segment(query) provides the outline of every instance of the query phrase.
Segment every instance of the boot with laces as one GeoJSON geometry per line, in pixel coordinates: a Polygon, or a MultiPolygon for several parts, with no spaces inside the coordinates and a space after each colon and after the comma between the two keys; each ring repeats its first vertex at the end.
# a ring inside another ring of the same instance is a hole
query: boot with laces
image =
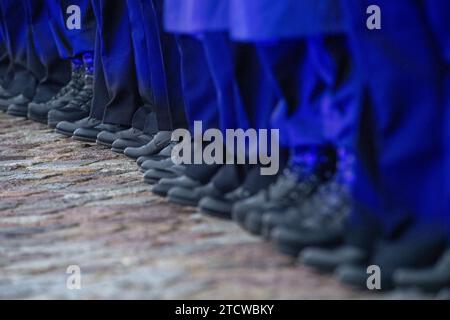
{"type": "Polygon", "coordinates": [[[35,121],[45,124],[49,123],[48,122],[48,114],[51,110],[61,108],[65,106],[75,99],[78,95],[84,86],[84,77],[85,73],[83,65],[81,60],[75,60],[72,64],[72,71],[71,78],[70,82],[57,93],[50,101],[43,103],[30,103],[28,110],[28,118],[35,121]]]}

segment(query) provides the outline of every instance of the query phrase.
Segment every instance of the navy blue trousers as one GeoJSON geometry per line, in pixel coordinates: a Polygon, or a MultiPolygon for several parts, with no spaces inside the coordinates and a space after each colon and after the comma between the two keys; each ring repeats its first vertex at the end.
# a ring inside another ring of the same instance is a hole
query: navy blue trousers
{"type": "Polygon", "coordinates": [[[96,18],[97,26],[95,49],[95,59],[94,66],[95,74],[94,97],[91,110],[91,116],[98,119],[103,119],[103,123],[131,126],[134,114],[142,103],[139,95],[134,56],[133,46],[131,36],[131,29],[127,7],[127,3],[123,1],[92,0],[92,4],[96,18]]]}
{"type": "Polygon", "coordinates": [[[245,129],[249,128],[260,129],[265,129],[270,128],[270,118],[275,104],[277,100],[277,95],[270,85],[269,79],[266,72],[261,66],[261,62],[258,56],[256,48],[252,44],[238,43],[231,42],[226,32],[212,32],[205,34],[202,40],[206,53],[211,74],[215,84],[219,102],[220,128],[223,130],[240,128],[245,129]]]}
{"type": "MultiPolygon", "coordinates": [[[[448,146],[448,123],[444,124],[445,116],[448,112],[448,33],[450,20],[446,16],[450,10],[448,1],[421,1],[401,0],[393,1],[383,0],[375,1],[382,9],[382,30],[370,31],[365,27],[366,9],[373,1],[347,0],[344,4],[352,25],[351,37],[362,85],[366,92],[360,123],[358,139],[358,161],[354,194],[356,205],[351,220],[351,227],[369,230],[377,225],[383,235],[388,236],[408,219],[421,226],[434,224],[444,227],[449,220],[448,191],[448,161],[445,157],[448,146]]],[[[432,232],[439,233],[438,228],[434,228],[432,232]]]]}
{"type": "Polygon", "coordinates": [[[23,94],[29,98],[34,96],[38,80],[38,76],[42,71],[42,67],[33,48],[32,37],[31,39],[29,21],[27,17],[26,9],[23,1],[11,0],[0,0],[1,13],[1,20],[4,32],[5,43],[8,54],[10,65],[10,72],[9,76],[11,77],[6,89],[15,95],[23,94]]]}
{"type": "MultiPolygon", "coordinates": [[[[445,1],[439,1],[438,5],[428,4],[426,10],[429,23],[436,40],[438,49],[441,53],[441,67],[444,68],[446,74],[445,79],[446,104],[445,108],[446,112],[443,118],[444,120],[444,140],[445,156],[444,165],[445,175],[444,179],[446,184],[445,191],[445,199],[444,208],[450,208],[450,143],[448,143],[450,140],[450,34],[448,31],[450,28],[450,10],[449,3],[445,1]]],[[[450,226],[450,213],[448,210],[445,212],[448,225],[450,226]]]]}
{"type": "Polygon", "coordinates": [[[132,40],[134,52],[135,67],[139,94],[142,101],[142,106],[138,109],[134,115],[132,123],[133,127],[140,129],[150,134],[157,132],[158,128],[155,110],[156,106],[154,99],[154,90],[152,80],[151,66],[153,62],[152,56],[149,53],[149,47],[154,48],[159,47],[159,38],[156,32],[152,27],[156,25],[155,21],[147,21],[144,15],[144,10],[152,10],[152,7],[148,8],[144,2],[140,0],[127,0],[127,4],[130,23],[132,40]]]}
{"type": "Polygon", "coordinates": [[[319,145],[329,143],[353,150],[356,129],[355,122],[358,111],[358,99],[356,83],[352,61],[346,39],[342,36],[337,35],[327,37],[323,36],[267,42],[258,42],[258,49],[265,68],[271,75],[272,84],[281,99],[273,117],[273,126],[281,129],[282,145],[292,149],[295,156],[295,149],[310,145],[319,145]]]}
{"type": "Polygon", "coordinates": [[[67,59],[79,56],[87,52],[93,52],[95,47],[96,22],[90,0],[46,0],[46,6],[49,17],[50,27],[61,58],[67,59]],[[69,16],[67,12],[67,8],[72,5],[76,5],[80,8],[81,20],[81,29],[77,29],[69,30],[66,25],[67,20],[69,16]]]}
{"type": "Polygon", "coordinates": [[[162,1],[144,0],[127,0],[132,40],[134,51],[134,58],[137,86],[143,105],[134,116],[133,126],[144,126],[144,131],[151,132],[158,130],[170,131],[179,128],[188,127],[184,109],[185,103],[182,89],[181,74],[181,56],[175,36],[163,33],[162,26],[162,1]],[[145,117],[145,123],[140,122],[145,117]]]}
{"type": "Polygon", "coordinates": [[[49,18],[48,12],[46,8],[44,0],[23,0],[24,2],[30,28],[29,46],[33,44],[33,48],[42,67],[35,69],[40,71],[37,75],[39,82],[34,99],[37,101],[47,101],[57,93],[70,79],[70,71],[71,69],[70,62],[62,60],[59,56],[57,48],[55,43],[53,37],[49,36],[51,32],[48,22],[49,18]]]}
{"type": "MultiPolygon", "coordinates": [[[[4,23],[0,22],[0,85],[4,86],[5,87],[7,86],[10,80],[9,72],[10,68],[10,62],[7,49],[5,36],[4,35],[4,31],[3,24],[4,23]]],[[[0,8],[0,18],[1,16],[1,6],[0,8]]]]}
{"type": "MultiPolygon", "coordinates": [[[[231,42],[226,32],[209,32],[204,34],[202,40],[205,50],[209,68],[217,93],[220,130],[224,132],[228,129],[271,129],[271,118],[278,96],[271,85],[267,74],[261,64],[256,48],[253,44],[231,42]]],[[[254,155],[261,145],[249,147],[246,151],[246,156],[254,155]]],[[[270,131],[269,131],[268,142],[270,141],[270,131]]]]}
{"type": "Polygon", "coordinates": [[[200,39],[193,36],[180,35],[178,40],[182,61],[181,65],[182,85],[184,95],[186,115],[190,131],[193,131],[194,121],[201,121],[204,129],[219,128],[219,116],[218,99],[215,88],[213,79],[209,68],[205,50],[200,39]]]}
{"type": "Polygon", "coordinates": [[[149,15],[147,21],[157,21],[156,28],[159,39],[160,48],[152,48],[161,51],[159,55],[151,55],[155,58],[153,66],[157,70],[152,70],[155,76],[155,81],[161,83],[157,85],[160,89],[155,92],[155,100],[158,106],[160,102],[162,107],[158,109],[157,113],[159,130],[168,131],[188,127],[185,111],[185,102],[182,85],[181,66],[181,54],[178,42],[175,35],[164,32],[163,21],[163,0],[151,0],[153,11],[145,10],[145,14],[149,15]]]}
{"type": "Polygon", "coordinates": [[[241,128],[245,130],[250,127],[248,110],[245,109],[243,99],[237,78],[237,63],[238,55],[236,46],[229,40],[227,33],[223,32],[211,32],[205,34],[202,39],[203,46],[205,51],[209,70],[210,70],[218,99],[219,123],[219,127],[224,133],[226,129],[232,129],[241,128]]]}

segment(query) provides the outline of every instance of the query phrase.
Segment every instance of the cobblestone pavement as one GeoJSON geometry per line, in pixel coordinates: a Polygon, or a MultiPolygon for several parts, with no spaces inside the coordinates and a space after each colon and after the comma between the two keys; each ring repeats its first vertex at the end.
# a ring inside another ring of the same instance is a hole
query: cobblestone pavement
{"type": "Polygon", "coordinates": [[[73,299],[337,299],[362,298],[363,294],[341,286],[332,278],[295,265],[292,260],[276,253],[269,244],[248,235],[232,223],[205,217],[195,212],[169,203],[151,193],[151,186],[144,184],[134,162],[98,146],[73,141],[57,135],[43,125],[1,114],[0,119],[0,298],[46,299],[50,298],[73,299]],[[82,272],[82,290],[70,290],[66,289],[67,269],[71,265],[78,265],[82,272]]]}

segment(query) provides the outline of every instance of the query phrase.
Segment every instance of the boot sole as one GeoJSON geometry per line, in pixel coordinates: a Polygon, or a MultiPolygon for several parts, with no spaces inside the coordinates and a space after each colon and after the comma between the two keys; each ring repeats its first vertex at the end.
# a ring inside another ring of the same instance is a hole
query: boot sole
{"type": "MultiPolygon", "coordinates": [[[[173,174],[162,170],[154,170],[155,171],[155,175],[151,176],[148,176],[144,178],[152,180],[158,180],[158,181],[164,178],[169,178],[169,179],[177,177],[173,174]],[[160,173],[160,175],[157,174],[160,173]]],[[[149,172],[147,171],[152,170],[154,169],[148,169],[146,170],[142,168],[141,169],[145,170],[144,173],[149,172]]]]}
{"type": "Polygon", "coordinates": [[[55,133],[57,133],[65,136],[70,138],[71,137],[73,136],[73,132],[61,130],[62,129],[55,128],[55,133]]]}
{"type": "Polygon", "coordinates": [[[295,248],[283,242],[275,241],[274,243],[275,247],[280,253],[293,257],[297,257],[300,253],[303,250],[301,249],[295,248]]]}
{"type": "Polygon", "coordinates": [[[235,223],[241,227],[244,227],[244,224],[248,213],[243,214],[235,212],[232,211],[232,219],[235,223]]]}
{"type": "Polygon", "coordinates": [[[155,194],[162,197],[166,197],[168,192],[169,192],[170,189],[174,187],[175,186],[169,186],[171,187],[167,187],[164,189],[159,190],[154,188],[154,189],[151,191],[155,194]]]}
{"type": "Polygon", "coordinates": [[[95,144],[96,143],[96,139],[85,137],[72,135],[72,139],[77,141],[91,143],[95,144]]]}
{"type": "Polygon", "coordinates": [[[28,113],[9,111],[7,111],[7,114],[12,116],[19,117],[23,118],[28,119],[27,114],[28,113]]]}
{"type": "Polygon", "coordinates": [[[231,214],[223,213],[225,212],[220,212],[213,210],[211,210],[207,208],[201,207],[200,210],[201,213],[206,215],[209,216],[221,219],[222,220],[231,220],[231,214]]]}
{"type": "Polygon", "coordinates": [[[299,263],[309,268],[311,268],[315,269],[315,271],[325,274],[330,274],[334,272],[337,269],[338,265],[333,265],[324,263],[317,261],[309,261],[306,263],[300,260],[299,263]]]}
{"type": "Polygon", "coordinates": [[[47,124],[47,117],[43,118],[43,117],[34,116],[33,114],[28,114],[28,119],[39,123],[46,124],[47,124]]]}
{"type": "Polygon", "coordinates": [[[295,245],[293,245],[289,238],[289,236],[287,240],[286,238],[282,232],[278,232],[275,234],[271,233],[271,238],[276,249],[280,252],[286,255],[294,257],[297,257],[304,248],[305,247],[299,247],[295,245]]]}
{"type": "Polygon", "coordinates": [[[111,151],[116,153],[123,154],[124,153],[124,149],[112,148],[111,147],[111,151]]]}
{"type": "Polygon", "coordinates": [[[220,200],[217,200],[213,198],[208,199],[210,200],[207,206],[205,206],[206,203],[200,206],[200,211],[210,215],[224,219],[231,220],[232,218],[232,214],[231,210],[232,206],[227,211],[226,209],[222,207],[221,202],[220,200]]]}
{"type": "Polygon", "coordinates": [[[274,235],[272,233],[272,240],[278,249],[282,252],[286,254],[291,255],[298,256],[301,251],[307,247],[311,247],[330,248],[339,244],[338,240],[331,237],[328,239],[325,238],[320,240],[316,239],[306,239],[301,241],[301,244],[298,239],[293,238],[289,233],[279,232],[274,235]]]}
{"type": "Polygon", "coordinates": [[[56,129],[57,125],[59,122],[47,122],[48,127],[52,129],[56,129]]]}
{"type": "Polygon", "coordinates": [[[110,149],[112,148],[112,144],[107,143],[97,139],[96,141],[95,141],[97,145],[106,147],[110,149]]]}
{"type": "Polygon", "coordinates": [[[262,233],[262,218],[260,217],[257,219],[249,219],[249,217],[247,217],[245,222],[244,225],[244,229],[250,233],[254,235],[260,236],[262,233]]]}
{"type": "Polygon", "coordinates": [[[137,160],[140,156],[135,157],[133,156],[128,155],[124,152],[125,155],[129,158],[135,160],[137,160]]]}
{"type": "Polygon", "coordinates": [[[263,223],[261,231],[261,235],[264,240],[269,241],[270,241],[271,237],[271,233],[273,229],[273,227],[270,227],[266,225],[263,223]]]}
{"type": "Polygon", "coordinates": [[[155,185],[160,181],[157,179],[152,179],[144,178],[144,182],[150,185],[155,185]]]}
{"type": "Polygon", "coordinates": [[[180,197],[169,196],[168,198],[169,202],[184,206],[195,207],[199,206],[198,205],[199,200],[196,201],[190,200],[180,197]]]}
{"type": "Polygon", "coordinates": [[[58,119],[50,118],[50,114],[51,115],[50,113],[47,122],[48,126],[51,128],[56,128],[56,125],[61,122],[65,121],[70,122],[76,122],[83,119],[84,118],[88,116],[70,118],[66,118],[58,119]]]}

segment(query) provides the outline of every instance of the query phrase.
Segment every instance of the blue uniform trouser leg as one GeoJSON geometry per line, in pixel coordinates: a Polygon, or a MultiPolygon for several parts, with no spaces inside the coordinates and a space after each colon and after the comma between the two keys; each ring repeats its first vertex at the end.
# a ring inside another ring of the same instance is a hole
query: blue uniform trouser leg
{"type": "Polygon", "coordinates": [[[106,83],[104,72],[103,70],[104,68],[101,55],[101,35],[99,30],[97,30],[95,43],[94,58],[94,93],[89,116],[101,121],[103,118],[106,106],[110,100],[106,83]]]}
{"type": "Polygon", "coordinates": [[[97,60],[101,58],[101,64],[94,65],[96,74],[101,71],[96,69],[101,66],[103,70],[104,84],[106,84],[109,100],[104,107],[103,122],[107,123],[127,126],[131,126],[133,116],[141,103],[138,93],[133,48],[131,38],[131,32],[127,8],[125,2],[114,2],[103,0],[92,0],[97,22],[97,47],[101,52],[96,52],[97,60]]]}
{"type": "MultiPolygon", "coordinates": [[[[8,55],[6,44],[6,41],[4,37],[4,31],[2,26],[2,22],[0,22],[0,85],[5,86],[7,86],[10,80],[9,72],[10,68],[10,61],[8,55]]],[[[1,7],[0,6],[0,11],[1,11],[1,7]]],[[[1,12],[0,13],[0,18],[1,16],[1,12]]]]}
{"type": "Polygon", "coordinates": [[[273,125],[281,130],[282,143],[291,149],[294,156],[296,148],[314,145],[320,145],[325,143],[322,112],[322,105],[325,83],[315,68],[308,40],[298,40],[287,40],[274,42],[258,43],[258,48],[264,67],[271,76],[272,84],[281,99],[273,119],[273,125]]]}
{"type": "Polygon", "coordinates": [[[158,17],[155,7],[152,0],[141,0],[142,10],[144,25],[145,45],[147,50],[144,54],[146,55],[146,60],[150,62],[148,66],[150,68],[149,72],[152,89],[152,96],[153,110],[155,111],[157,124],[159,130],[172,130],[167,83],[165,70],[164,68],[163,57],[161,45],[160,32],[158,17]]]}
{"type": "Polygon", "coordinates": [[[11,0],[0,0],[2,19],[1,18],[4,30],[5,41],[9,58],[13,68],[14,76],[7,88],[11,93],[17,95],[23,92],[29,99],[33,97],[37,80],[32,71],[28,69],[29,65],[28,60],[29,62],[29,26],[23,1],[11,0]]]}
{"type": "Polygon", "coordinates": [[[178,39],[182,61],[181,65],[183,90],[186,103],[186,115],[191,133],[193,130],[194,121],[201,121],[204,130],[212,128],[219,128],[219,115],[217,103],[217,96],[209,68],[204,48],[200,40],[192,36],[179,36],[178,39]]]}
{"type": "MultiPolygon", "coordinates": [[[[257,48],[254,44],[242,43],[235,43],[235,72],[237,81],[247,117],[249,127],[257,130],[271,128],[271,117],[275,106],[279,100],[279,95],[273,88],[271,84],[269,75],[262,66],[262,62],[259,56],[257,48]]],[[[240,112],[236,109],[238,123],[242,123],[242,117],[240,112]]]]}
{"type": "Polygon", "coordinates": [[[0,80],[0,85],[6,79],[5,76],[7,75],[9,68],[9,61],[7,53],[5,48],[3,47],[5,46],[0,45],[0,75],[1,79],[0,80]]]}
{"type": "Polygon", "coordinates": [[[187,122],[184,108],[185,108],[181,79],[181,57],[177,41],[174,35],[165,33],[164,34],[162,22],[162,10],[163,4],[161,0],[141,0],[143,17],[145,24],[144,28],[145,38],[145,42],[148,50],[147,55],[150,62],[150,69],[153,100],[158,126],[158,130],[163,131],[170,131],[179,128],[187,128],[187,122]]]}
{"type": "Polygon", "coordinates": [[[269,83],[267,75],[261,67],[260,61],[254,46],[249,44],[237,43],[231,42],[225,32],[211,32],[205,34],[202,40],[205,50],[211,74],[215,84],[219,103],[220,128],[223,130],[240,128],[244,129],[251,128],[255,129],[268,128],[270,116],[276,103],[276,95],[269,83]]]}
{"type": "Polygon", "coordinates": [[[47,101],[57,93],[70,79],[70,73],[71,67],[69,62],[60,59],[53,37],[48,37],[51,32],[48,23],[48,13],[46,9],[44,0],[25,0],[26,6],[31,18],[31,28],[32,40],[35,45],[36,51],[43,68],[43,72],[40,77],[40,82],[37,88],[34,99],[37,101],[47,101]]]}
{"type": "Polygon", "coordinates": [[[62,59],[69,59],[74,57],[73,50],[72,46],[67,36],[67,30],[65,17],[64,12],[65,12],[61,1],[50,0],[46,0],[46,7],[48,12],[49,20],[49,26],[56,46],[59,54],[62,59]]]}
{"type": "MultiPolygon", "coordinates": [[[[205,34],[202,40],[208,61],[209,68],[217,91],[220,127],[223,132],[228,129],[256,129],[270,129],[270,119],[277,100],[277,94],[270,85],[267,74],[263,69],[254,45],[243,43],[232,43],[225,32],[210,32],[205,34]]],[[[259,146],[253,145],[246,150],[246,156],[254,155],[259,146]]]]}
{"type": "Polygon", "coordinates": [[[188,127],[185,111],[185,104],[182,87],[181,76],[181,57],[178,42],[175,36],[164,32],[163,23],[163,0],[152,0],[153,8],[157,23],[157,34],[159,35],[160,43],[160,55],[162,59],[162,64],[164,69],[166,84],[169,110],[169,114],[164,116],[166,119],[169,118],[169,122],[158,120],[158,125],[160,130],[167,131],[188,127]]]}
{"type": "Polygon", "coordinates": [[[73,56],[78,57],[85,53],[89,52],[93,52],[95,47],[95,35],[97,26],[92,6],[90,0],[60,0],[65,20],[67,20],[69,16],[67,12],[67,8],[72,5],[76,4],[80,8],[81,16],[81,29],[76,29],[70,30],[65,27],[65,33],[68,40],[71,45],[73,52],[72,51],[73,56]]]}
{"type": "Polygon", "coordinates": [[[325,84],[321,106],[322,114],[322,120],[325,140],[340,148],[347,149],[345,151],[354,152],[356,135],[356,123],[357,117],[360,111],[361,92],[354,62],[350,51],[348,38],[344,35],[336,34],[312,39],[308,42],[314,67],[320,78],[325,84]]]}
{"type": "Polygon", "coordinates": [[[236,74],[237,70],[237,47],[231,43],[226,33],[218,32],[213,33],[206,33],[202,39],[203,46],[205,51],[208,64],[217,93],[220,129],[225,133],[225,129],[234,129],[241,128],[245,130],[250,127],[247,111],[245,108],[236,74]]]}
{"type": "Polygon", "coordinates": [[[411,217],[418,224],[441,222],[443,213],[449,209],[445,207],[445,188],[443,148],[445,138],[442,124],[447,94],[444,84],[446,71],[428,21],[424,13],[421,1],[378,1],[383,13],[383,28],[374,32],[369,30],[362,24],[369,1],[345,1],[347,11],[351,16],[353,24],[352,40],[363,81],[367,85],[370,105],[365,103],[361,121],[362,129],[370,127],[372,130],[361,131],[354,194],[357,206],[351,221],[356,225],[366,224],[369,229],[374,225],[367,225],[367,220],[376,219],[385,232],[395,229],[403,215],[411,217]],[[402,12],[402,20],[398,19],[398,12],[402,12]]]}
{"type": "MultiPolygon", "coordinates": [[[[444,206],[446,208],[450,208],[450,144],[448,143],[450,140],[450,34],[448,31],[450,28],[450,3],[447,1],[439,1],[435,2],[426,2],[426,8],[427,16],[431,26],[432,31],[438,43],[438,50],[441,52],[442,66],[446,71],[445,91],[447,92],[445,109],[446,113],[444,116],[444,146],[446,154],[445,155],[445,170],[446,192],[445,196],[446,202],[444,206]]],[[[450,210],[448,210],[444,213],[446,216],[446,220],[449,227],[449,242],[450,240],[450,210]]]]}
{"type": "Polygon", "coordinates": [[[295,164],[298,155],[302,160],[305,147],[332,144],[342,150],[341,155],[354,149],[355,130],[355,122],[359,105],[357,85],[353,65],[345,36],[329,35],[268,42],[258,42],[258,49],[265,68],[271,76],[273,87],[282,99],[274,112],[273,121],[273,126],[281,129],[281,143],[291,150],[291,162],[295,164]]]}
{"type": "MultiPolygon", "coordinates": [[[[0,85],[4,88],[9,88],[12,80],[14,79],[14,62],[10,55],[10,53],[8,49],[8,45],[6,29],[5,24],[3,19],[2,6],[0,1],[0,39],[1,37],[0,46],[0,73],[1,71],[0,85]]],[[[8,90],[11,92],[11,89],[8,90]]]]}
{"type": "MultiPolygon", "coordinates": [[[[145,33],[147,21],[145,21],[143,11],[144,9],[141,1],[128,0],[127,3],[129,17],[132,33],[131,33],[134,50],[134,56],[139,95],[140,95],[143,105],[135,112],[132,123],[133,127],[144,131],[148,133],[153,133],[157,130],[156,117],[153,111],[154,105],[153,90],[151,78],[151,70],[150,63],[152,62],[148,55],[148,50],[146,42],[146,35],[145,33]]],[[[159,41],[157,37],[153,37],[153,41],[159,41]]]]}
{"type": "Polygon", "coordinates": [[[65,0],[46,0],[46,5],[49,15],[49,22],[52,33],[61,58],[66,59],[75,57],[79,57],[86,52],[93,52],[95,47],[96,23],[92,7],[90,0],[79,0],[75,1],[65,0]],[[76,5],[80,8],[81,20],[81,29],[75,29],[69,30],[66,24],[69,17],[68,8],[72,5],[76,5]]]}

